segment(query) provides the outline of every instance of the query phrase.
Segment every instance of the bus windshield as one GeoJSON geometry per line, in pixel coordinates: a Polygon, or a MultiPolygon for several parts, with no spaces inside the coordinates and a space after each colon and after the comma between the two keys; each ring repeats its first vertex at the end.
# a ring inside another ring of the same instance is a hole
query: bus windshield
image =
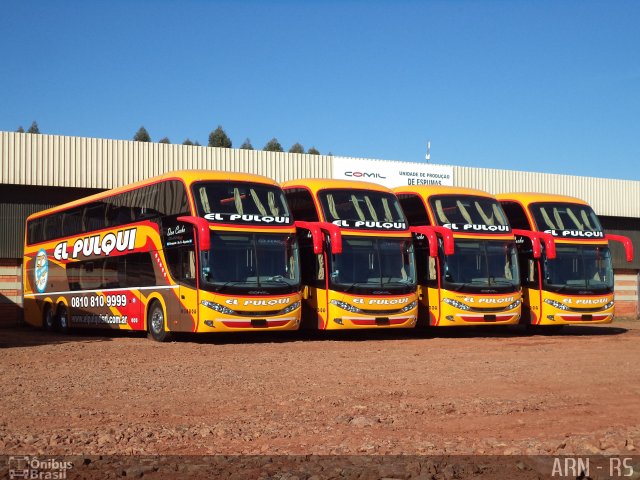
{"type": "Polygon", "coordinates": [[[342,236],[342,243],[343,250],[341,254],[330,256],[330,281],[332,289],[345,292],[362,294],[373,293],[408,293],[414,291],[416,284],[416,275],[412,241],[408,238],[386,238],[351,236],[342,236]]]}
{"type": "Polygon", "coordinates": [[[429,201],[437,223],[439,225],[482,225],[490,227],[504,227],[497,230],[500,231],[508,231],[510,230],[508,221],[501,206],[495,199],[478,196],[467,195],[463,196],[459,195],[441,195],[431,197],[429,201]]]}
{"type": "Polygon", "coordinates": [[[520,287],[517,251],[514,241],[486,241],[456,240],[454,254],[447,256],[441,255],[441,264],[443,283],[443,288],[455,291],[469,293],[504,293],[517,291],[520,287]]]}
{"type": "Polygon", "coordinates": [[[556,258],[552,260],[545,259],[544,264],[544,288],[553,292],[570,292],[584,294],[609,293],[613,291],[613,272],[611,254],[608,246],[556,244],[556,258]]]}
{"type": "Polygon", "coordinates": [[[211,249],[202,253],[201,261],[202,269],[202,287],[207,290],[222,293],[240,294],[293,293],[300,289],[298,244],[294,234],[266,234],[235,232],[226,233],[211,231],[211,249]]]}

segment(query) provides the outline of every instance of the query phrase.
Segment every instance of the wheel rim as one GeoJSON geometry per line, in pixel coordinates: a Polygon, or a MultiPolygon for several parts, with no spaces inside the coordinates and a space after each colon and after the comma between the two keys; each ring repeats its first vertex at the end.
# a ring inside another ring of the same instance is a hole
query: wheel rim
{"type": "Polygon", "coordinates": [[[60,325],[63,329],[67,328],[67,315],[66,310],[63,309],[60,314],[60,325]]]}
{"type": "Polygon", "coordinates": [[[161,333],[164,328],[164,321],[162,312],[157,308],[152,312],[151,322],[151,326],[152,330],[156,333],[161,333]]]}

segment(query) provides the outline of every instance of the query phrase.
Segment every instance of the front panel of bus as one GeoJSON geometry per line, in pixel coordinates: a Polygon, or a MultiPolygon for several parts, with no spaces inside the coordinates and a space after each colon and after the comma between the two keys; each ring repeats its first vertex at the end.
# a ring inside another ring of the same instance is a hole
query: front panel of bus
{"type": "Polygon", "coordinates": [[[322,189],[317,196],[325,220],[340,228],[342,249],[341,253],[332,253],[332,237],[324,233],[323,253],[315,254],[312,249],[310,235],[304,228],[299,235],[302,254],[303,280],[309,291],[309,297],[305,302],[305,323],[314,329],[413,328],[417,320],[417,303],[415,261],[412,242],[406,221],[395,196],[389,192],[357,189],[358,182],[354,182],[354,189],[322,189]]]}
{"type": "Polygon", "coordinates": [[[556,258],[550,260],[544,252],[541,258],[534,262],[528,253],[521,253],[521,266],[526,262],[525,268],[537,270],[529,272],[532,281],[526,283],[528,290],[527,299],[530,310],[530,323],[542,325],[558,325],[582,323],[611,323],[614,315],[614,282],[611,252],[604,239],[605,235],[597,217],[589,205],[555,202],[541,202],[530,204],[529,209],[536,224],[537,229],[553,236],[556,244],[556,258]]]}
{"type": "Polygon", "coordinates": [[[420,239],[416,240],[416,254],[419,282],[423,289],[423,296],[421,300],[421,317],[432,326],[486,325],[493,324],[513,324],[519,322],[521,310],[521,297],[519,281],[517,252],[514,241],[510,239],[485,239],[455,238],[455,252],[451,255],[445,255],[441,244],[436,258],[429,257],[427,241],[420,239]]]}
{"type": "Polygon", "coordinates": [[[326,305],[326,316],[320,315],[321,323],[318,327],[327,329],[389,327],[414,327],[416,322],[415,266],[411,239],[407,236],[401,237],[353,235],[349,234],[342,237],[342,253],[326,255],[327,263],[326,296],[323,300],[326,305]]]}
{"type": "Polygon", "coordinates": [[[521,315],[521,294],[517,252],[515,240],[503,211],[495,199],[481,196],[445,194],[429,196],[428,204],[436,224],[449,230],[454,239],[454,253],[449,255],[445,253],[443,237],[439,237],[438,258],[429,258],[426,240],[416,242],[420,284],[423,288],[421,318],[431,326],[444,326],[510,324],[518,323],[521,315]]]}
{"type": "Polygon", "coordinates": [[[198,260],[199,276],[198,331],[209,332],[263,330],[295,330],[300,326],[301,304],[301,289],[298,245],[292,219],[280,188],[274,185],[264,185],[252,183],[198,182],[192,188],[198,215],[208,222],[209,248],[199,249],[198,260]]]}

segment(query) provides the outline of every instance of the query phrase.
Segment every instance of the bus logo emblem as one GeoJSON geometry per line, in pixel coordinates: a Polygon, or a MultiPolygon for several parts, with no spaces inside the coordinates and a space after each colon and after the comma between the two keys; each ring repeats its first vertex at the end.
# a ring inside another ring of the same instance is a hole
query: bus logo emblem
{"type": "Polygon", "coordinates": [[[40,249],[36,256],[34,272],[35,274],[35,280],[36,288],[39,293],[43,293],[45,291],[48,279],[48,273],[49,268],[48,263],[48,258],[45,249],[40,249]]]}

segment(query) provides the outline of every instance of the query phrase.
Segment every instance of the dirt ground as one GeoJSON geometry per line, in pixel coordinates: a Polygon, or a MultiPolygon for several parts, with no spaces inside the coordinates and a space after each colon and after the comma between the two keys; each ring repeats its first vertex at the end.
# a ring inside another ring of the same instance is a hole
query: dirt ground
{"type": "MultiPolygon", "coordinates": [[[[104,332],[64,335],[46,333],[29,327],[0,330],[0,454],[9,455],[327,455],[331,456],[408,455],[637,455],[640,444],[640,321],[625,320],[606,326],[569,327],[557,335],[530,335],[521,330],[482,329],[440,330],[426,332],[404,331],[183,336],[163,345],[139,335],[104,332]]],[[[147,478],[158,469],[134,471],[132,476],[147,478]]]]}

